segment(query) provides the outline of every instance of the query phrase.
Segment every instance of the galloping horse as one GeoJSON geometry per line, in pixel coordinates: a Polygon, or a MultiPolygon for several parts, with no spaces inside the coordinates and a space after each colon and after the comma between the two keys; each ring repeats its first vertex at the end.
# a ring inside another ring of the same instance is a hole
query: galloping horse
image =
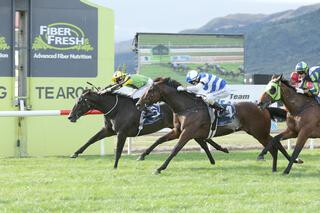
{"type": "MultiPolygon", "coordinates": [[[[153,133],[164,128],[173,128],[173,113],[167,104],[161,104],[160,106],[161,118],[151,124],[145,125],[141,131],[138,130],[140,123],[140,116],[141,112],[136,109],[135,102],[129,97],[124,95],[109,93],[102,94],[91,90],[85,90],[79,98],[77,102],[74,106],[68,118],[71,122],[75,122],[83,115],[87,112],[94,109],[104,112],[105,126],[71,156],[72,158],[76,158],[80,154],[88,147],[92,144],[106,137],[117,135],[117,144],[114,167],[116,169],[127,137],[133,137],[153,133]]],[[[203,148],[207,155],[211,164],[215,163],[207,145],[207,142],[216,148],[216,149],[224,152],[228,152],[228,150],[222,147],[211,140],[197,140],[196,142],[203,148]]],[[[164,135],[157,140],[157,142],[162,143],[166,141],[168,136],[164,135]]]]}
{"type": "Polygon", "coordinates": [[[287,127],[286,129],[276,136],[269,143],[262,152],[264,155],[273,144],[279,144],[280,141],[291,138],[297,138],[296,145],[287,167],[284,171],[284,174],[289,174],[290,171],[293,164],[297,158],[308,138],[320,138],[320,109],[319,105],[315,99],[297,93],[294,87],[292,87],[288,81],[282,78],[282,75],[278,76],[274,75],[268,85],[266,90],[263,94],[260,101],[259,105],[263,109],[272,103],[278,101],[282,101],[285,106],[289,112],[286,119],[287,127]]]}
{"type": "MultiPolygon", "coordinates": [[[[198,139],[202,140],[208,137],[208,133],[210,129],[211,123],[207,106],[202,99],[197,97],[193,94],[186,92],[178,92],[176,88],[182,84],[169,78],[157,78],[149,89],[140,99],[137,104],[138,110],[143,110],[145,106],[161,101],[167,103],[175,113],[174,116],[174,127],[169,135],[168,134],[170,140],[179,138],[178,142],[167,159],[156,171],[157,175],[166,168],[171,160],[183,147],[190,139],[198,139]]],[[[235,104],[236,113],[235,116],[238,122],[238,128],[228,126],[218,126],[215,136],[221,136],[230,134],[236,131],[243,130],[255,138],[264,146],[273,138],[270,135],[270,127],[271,123],[270,118],[272,116],[268,110],[261,111],[254,103],[248,102],[242,102],[235,104]]],[[[272,170],[276,172],[277,154],[277,149],[273,148],[270,151],[273,158],[273,166],[272,170]]],[[[289,156],[280,143],[280,150],[289,160],[289,156]]],[[[152,147],[155,147],[159,144],[155,143],[152,147]]]]}

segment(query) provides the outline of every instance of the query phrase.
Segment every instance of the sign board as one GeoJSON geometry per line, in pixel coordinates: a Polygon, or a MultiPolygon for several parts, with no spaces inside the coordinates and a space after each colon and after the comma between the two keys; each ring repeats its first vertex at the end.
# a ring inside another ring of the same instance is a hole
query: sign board
{"type": "Polygon", "coordinates": [[[1,25],[0,32],[0,77],[9,77],[13,76],[12,63],[12,32],[13,34],[12,27],[12,21],[13,23],[11,5],[12,4],[10,0],[2,0],[4,1],[0,1],[0,27],[1,25]]]}
{"type": "MultiPolygon", "coordinates": [[[[30,54],[30,68],[28,80],[29,98],[26,104],[33,110],[49,110],[71,109],[76,100],[89,85],[85,82],[89,81],[99,87],[104,87],[110,83],[114,67],[114,15],[112,10],[85,1],[75,0],[60,0],[56,1],[48,0],[31,0],[32,28],[30,38],[31,49],[30,54]]],[[[28,155],[69,155],[82,145],[104,125],[103,115],[81,117],[77,123],[72,123],[65,117],[31,117],[25,118],[27,129],[28,155]]],[[[98,143],[87,149],[86,154],[100,154],[100,144],[98,143]]],[[[105,150],[113,151],[113,141],[109,137],[105,146],[105,150]]]]}
{"type": "MultiPolygon", "coordinates": [[[[12,16],[12,0],[1,0],[0,3],[0,67],[0,110],[13,110],[12,102],[13,100],[14,79],[13,77],[12,46],[13,21],[12,16]]],[[[16,130],[17,118],[0,118],[0,127],[4,129],[1,132],[0,152],[0,156],[14,156],[16,149],[16,130]]]]}
{"type": "Polygon", "coordinates": [[[32,7],[31,20],[32,18],[31,40],[32,44],[30,57],[31,61],[30,77],[97,77],[97,56],[98,40],[97,36],[98,28],[98,9],[82,3],[78,0],[65,1],[65,0],[46,1],[40,0],[32,0],[32,7]]]}
{"type": "Polygon", "coordinates": [[[230,84],[242,84],[244,81],[244,72],[243,68],[244,64],[244,35],[200,34],[177,34],[155,33],[137,33],[135,40],[135,50],[138,55],[138,73],[154,78],[161,76],[164,77],[170,77],[178,81],[183,84],[186,84],[185,77],[189,70],[196,70],[200,72],[206,72],[215,74],[225,79],[230,84]]]}
{"type": "Polygon", "coordinates": [[[230,93],[230,94],[227,98],[223,99],[222,98],[222,102],[228,102],[235,103],[245,101],[251,102],[258,103],[260,96],[264,93],[266,86],[267,85],[228,85],[228,89],[230,93]]]}

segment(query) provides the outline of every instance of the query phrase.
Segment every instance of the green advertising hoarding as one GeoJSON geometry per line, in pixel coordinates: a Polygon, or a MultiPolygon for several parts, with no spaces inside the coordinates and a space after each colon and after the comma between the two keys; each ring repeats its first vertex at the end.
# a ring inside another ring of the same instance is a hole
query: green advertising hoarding
{"type": "MultiPolygon", "coordinates": [[[[33,110],[50,110],[71,109],[75,102],[85,88],[89,86],[86,82],[88,81],[100,87],[106,86],[110,81],[113,72],[114,60],[114,15],[112,10],[85,1],[73,0],[61,0],[55,1],[31,0],[31,14],[32,26],[30,38],[31,49],[30,54],[30,71],[28,75],[28,96],[27,105],[33,110]]],[[[84,116],[76,123],[72,123],[65,117],[28,117],[24,119],[26,136],[25,141],[26,152],[31,156],[48,155],[70,155],[81,146],[104,125],[103,115],[84,116]]],[[[100,144],[98,143],[88,148],[85,154],[100,154],[100,144]]],[[[112,152],[113,143],[112,139],[107,139],[103,149],[112,152]]]]}
{"type": "MultiPolygon", "coordinates": [[[[0,68],[0,111],[14,110],[13,103],[14,79],[13,74],[12,47],[12,35],[13,31],[12,24],[13,26],[12,15],[12,9],[11,11],[12,4],[11,0],[2,0],[0,3],[0,68]]],[[[16,133],[17,129],[16,128],[17,122],[17,118],[0,118],[1,135],[0,146],[0,156],[14,156],[16,151],[16,140],[17,142],[16,133]]]]}
{"type": "Polygon", "coordinates": [[[152,78],[158,77],[159,75],[173,78],[185,85],[185,76],[189,70],[197,70],[200,72],[210,72],[223,78],[230,84],[242,84],[244,77],[244,35],[201,34],[177,34],[155,33],[139,33],[136,35],[135,44],[136,50],[138,54],[138,67],[139,72],[152,78]]]}

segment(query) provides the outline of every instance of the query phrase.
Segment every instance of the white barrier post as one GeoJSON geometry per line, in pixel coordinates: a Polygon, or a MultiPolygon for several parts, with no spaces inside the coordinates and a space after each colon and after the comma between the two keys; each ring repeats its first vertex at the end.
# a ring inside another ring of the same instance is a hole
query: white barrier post
{"type": "Polygon", "coordinates": [[[287,150],[290,151],[291,149],[291,140],[289,138],[287,141],[287,150]]]}
{"type": "Polygon", "coordinates": [[[128,139],[128,145],[127,154],[130,155],[131,155],[131,149],[132,143],[132,139],[130,136],[128,139]]]}
{"type": "Polygon", "coordinates": [[[105,139],[101,140],[100,141],[100,156],[104,156],[105,154],[104,143],[105,145],[104,141],[105,143],[105,139]]]}
{"type": "Polygon", "coordinates": [[[310,149],[314,149],[314,139],[310,139],[310,146],[309,144],[310,148],[310,149]]]}

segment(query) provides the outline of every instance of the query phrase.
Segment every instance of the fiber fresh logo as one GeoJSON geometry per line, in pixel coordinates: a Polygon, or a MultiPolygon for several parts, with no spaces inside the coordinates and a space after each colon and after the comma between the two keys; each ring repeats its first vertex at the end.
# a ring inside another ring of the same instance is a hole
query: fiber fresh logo
{"type": "Polygon", "coordinates": [[[36,36],[33,42],[32,47],[33,50],[39,50],[43,49],[44,50],[48,49],[59,50],[67,50],[90,51],[94,50],[90,43],[88,38],[86,38],[85,34],[82,29],[72,24],[68,23],[53,23],[47,26],[41,25],[39,29],[40,35],[36,36]]]}
{"type": "Polygon", "coordinates": [[[5,38],[6,37],[0,36],[0,50],[6,50],[10,49],[10,46],[6,43],[5,38]]]}

